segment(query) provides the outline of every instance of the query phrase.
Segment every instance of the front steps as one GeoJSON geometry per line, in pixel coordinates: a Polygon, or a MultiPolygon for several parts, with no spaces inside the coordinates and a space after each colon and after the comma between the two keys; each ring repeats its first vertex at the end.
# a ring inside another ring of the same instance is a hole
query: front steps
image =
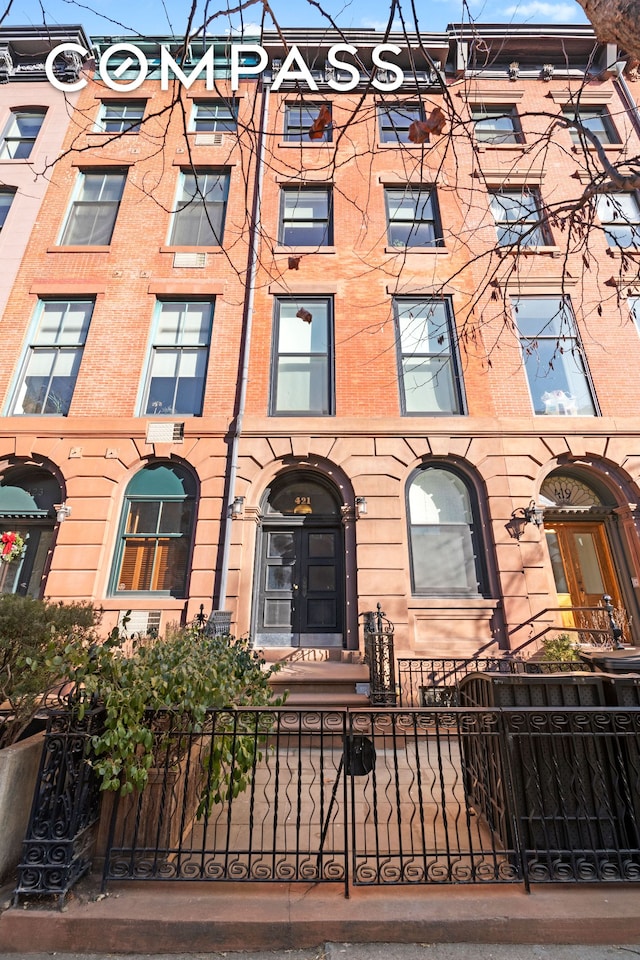
{"type": "MultiPolygon", "coordinates": [[[[369,699],[366,693],[357,692],[356,685],[369,683],[369,671],[367,666],[361,662],[358,652],[314,649],[310,654],[315,659],[287,659],[286,651],[264,651],[265,659],[282,663],[281,670],[272,676],[270,682],[275,694],[280,695],[287,691],[286,707],[302,710],[328,710],[347,707],[356,708],[369,706],[369,699]]],[[[294,651],[293,657],[301,655],[299,651],[294,651]]],[[[303,656],[310,655],[305,651],[303,656]]]]}

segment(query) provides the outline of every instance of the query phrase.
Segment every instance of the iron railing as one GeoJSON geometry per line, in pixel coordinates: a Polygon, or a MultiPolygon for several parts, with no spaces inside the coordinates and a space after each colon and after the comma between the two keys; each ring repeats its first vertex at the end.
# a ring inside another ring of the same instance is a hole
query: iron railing
{"type": "Polygon", "coordinates": [[[474,658],[399,658],[397,662],[398,692],[398,703],[402,706],[424,707],[455,706],[459,704],[459,684],[464,677],[474,672],[508,674],[545,674],[575,672],[592,672],[596,669],[592,663],[580,661],[545,661],[521,660],[504,657],[478,657],[474,658]]]}
{"type": "Polygon", "coordinates": [[[378,602],[376,611],[369,611],[360,615],[364,618],[363,628],[364,632],[364,662],[369,666],[370,684],[370,703],[376,706],[395,706],[397,701],[395,674],[394,639],[394,624],[387,618],[378,602]]]}

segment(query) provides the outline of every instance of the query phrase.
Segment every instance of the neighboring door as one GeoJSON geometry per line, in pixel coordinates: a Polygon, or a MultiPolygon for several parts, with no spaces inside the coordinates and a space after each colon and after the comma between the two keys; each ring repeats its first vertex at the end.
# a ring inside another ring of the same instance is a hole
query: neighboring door
{"type": "MultiPolygon", "coordinates": [[[[545,520],[545,529],[560,607],[591,607],[601,605],[603,594],[611,595],[614,607],[621,607],[621,593],[604,524],[600,522],[550,522],[545,520]]],[[[562,616],[566,626],[579,626],[586,618],[568,613],[562,616]]]]}
{"type": "Polygon", "coordinates": [[[342,532],[339,527],[311,526],[302,523],[296,526],[268,525],[263,526],[259,579],[256,640],[258,646],[342,647],[343,643],[344,590],[342,554],[342,532]]]}

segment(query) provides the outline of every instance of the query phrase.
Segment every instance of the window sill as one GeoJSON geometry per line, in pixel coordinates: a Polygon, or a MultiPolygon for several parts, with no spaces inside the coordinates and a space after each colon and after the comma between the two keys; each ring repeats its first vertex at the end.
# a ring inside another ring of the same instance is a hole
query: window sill
{"type": "Polygon", "coordinates": [[[476,141],[476,147],[478,152],[491,151],[505,151],[509,150],[521,152],[525,150],[526,144],[522,143],[513,143],[497,144],[481,141],[476,141]]]}
{"type": "Polygon", "coordinates": [[[640,257],[640,247],[629,247],[609,246],[607,250],[607,255],[614,258],[619,258],[623,256],[636,258],[640,257]]]}
{"type": "Polygon", "coordinates": [[[162,246],[158,249],[160,253],[168,253],[172,254],[177,253],[192,253],[196,252],[215,253],[224,253],[222,245],[216,246],[182,245],[184,246],[162,246]]]}
{"type": "Polygon", "coordinates": [[[551,245],[549,246],[522,246],[516,245],[512,246],[509,245],[499,248],[497,252],[501,257],[514,256],[526,256],[547,255],[553,257],[557,257],[561,256],[563,251],[559,247],[551,245]]]}
{"type": "Polygon", "coordinates": [[[274,248],[274,253],[292,256],[298,255],[329,254],[336,254],[336,247],[331,245],[323,246],[287,246],[279,245],[274,248]]]}
{"type": "Polygon", "coordinates": [[[47,248],[47,253],[110,253],[111,247],[107,245],[70,245],[68,246],[57,246],[47,248]]]}
{"type": "Polygon", "coordinates": [[[426,247],[422,246],[408,247],[390,247],[388,246],[384,248],[385,253],[392,254],[403,257],[414,254],[425,255],[448,255],[449,253],[446,247],[442,246],[426,247]]]}
{"type": "Polygon", "coordinates": [[[109,137],[114,138],[119,138],[123,136],[138,136],[141,131],[132,131],[110,132],[97,130],[87,131],[87,136],[96,137],[102,139],[109,137]]]}
{"type": "Polygon", "coordinates": [[[426,141],[418,144],[410,142],[398,141],[393,142],[389,140],[385,142],[381,141],[377,143],[377,148],[382,150],[391,149],[396,149],[401,148],[416,151],[422,150],[424,148],[429,149],[433,147],[434,143],[430,141],[426,141]]]}
{"type": "MultiPolygon", "coordinates": [[[[622,151],[625,146],[622,142],[610,143],[600,145],[605,152],[610,152],[614,153],[622,151]]],[[[584,151],[584,146],[581,144],[573,144],[571,148],[573,153],[580,153],[584,151]]],[[[597,148],[589,142],[586,147],[589,152],[597,152],[597,148]]]]}
{"type": "Polygon", "coordinates": [[[277,145],[279,149],[294,149],[298,150],[303,149],[311,149],[316,150],[324,148],[333,148],[334,144],[333,141],[325,142],[301,141],[295,141],[279,142],[277,145]]]}

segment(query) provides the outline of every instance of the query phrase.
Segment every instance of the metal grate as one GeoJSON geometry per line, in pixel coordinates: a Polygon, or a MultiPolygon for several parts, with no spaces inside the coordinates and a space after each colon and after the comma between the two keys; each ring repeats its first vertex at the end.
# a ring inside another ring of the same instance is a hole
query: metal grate
{"type": "Polygon", "coordinates": [[[174,268],[202,268],[206,267],[207,261],[207,254],[203,252],[176,252],[174,255],[174,268]]]}
{"type": "Polygon", "coordinates": [[[148,423],[147,427],[146,440],[147,443],[179,443],[183,442],[184,436],[184,422],[170,422],[162,421],[148,423]]]}

